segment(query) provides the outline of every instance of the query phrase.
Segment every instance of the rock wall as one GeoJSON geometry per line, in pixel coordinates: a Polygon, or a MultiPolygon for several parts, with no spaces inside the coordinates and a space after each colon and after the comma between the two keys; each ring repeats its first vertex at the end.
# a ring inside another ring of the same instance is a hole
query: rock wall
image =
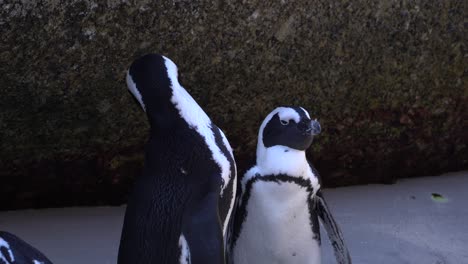
{"type": "Polygon", "coordinates": [[[126,91],[124,79],[126,69],[136,57],[149,52],[164,53],[179,65],[182,83],[212,118],[226,133],[234,148],[241,172],[255,153],[257,130],[265,115],[278,105],[302,105],[321,121],[323,132],[314,142],[309,154],[321,173],[326,186],[382,182],[391,183],[398,177],[425,175],[468,168],[468,102],[465,3],[461,0],[433,1],[370,1],[366,0],[312,1],[197,1],[175,0],[171,1],[87,0],[59,1],[0,0],[0,90],[0,209],[89,204],[118,204],[125,201],[127,191],[142,164],[143,148],[148,129],[144,115],[126,91]]]}

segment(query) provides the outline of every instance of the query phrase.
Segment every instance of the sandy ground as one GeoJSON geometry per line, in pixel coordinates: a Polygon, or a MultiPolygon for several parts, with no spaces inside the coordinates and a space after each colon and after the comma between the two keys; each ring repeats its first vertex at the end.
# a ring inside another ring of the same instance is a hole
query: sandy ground
{"type": "MultiPolygon", "coordinates": [[[[468,263],[468,171],[443,176],[401,180],[396,185],[372,185],[348,187],[325,190],[326,199],[342,229],[355,264],[457,264],[468,263]],[[441,194],[446,200],[438,201],[432,199],[431,193],[441,194]]],[[[9,231],[16,234],[36,247],[44,253],[56,264],[94,263],[99,264],[115,263],[124,211],[125,207],[116,207],[72,208],[0,212],[0,230],[9,231]]],[[[328,240],[323,239],[323,263],[335,263],[328,240]]]]}

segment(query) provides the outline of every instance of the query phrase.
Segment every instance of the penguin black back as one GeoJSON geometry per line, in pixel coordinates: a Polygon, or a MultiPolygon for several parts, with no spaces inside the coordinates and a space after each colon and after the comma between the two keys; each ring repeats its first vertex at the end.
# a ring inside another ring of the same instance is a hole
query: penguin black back
{"type": "Polygon", "coordinates": [[[128,202],[122,233],[118,263],[224,263],[224,237],[234,202],[236,170],[231,148],[221,130],[213,124],[209,118],[182,86],[178,82],[176,65],[166,57],[155,54],[150,54],[137,59],[131,66],[127,74],[127,87],[145,111],[151,126],[149,139],[145,149],[145,164],[142,175],[136,181],[128,202]]]}

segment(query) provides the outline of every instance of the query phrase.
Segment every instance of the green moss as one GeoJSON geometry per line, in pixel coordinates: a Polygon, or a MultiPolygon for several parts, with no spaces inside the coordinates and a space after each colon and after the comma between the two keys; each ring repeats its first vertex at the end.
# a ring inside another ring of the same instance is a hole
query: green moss
{"type": "Polygon", "coordinates": [[[130,156],[125,156],[121,155],[113,157],[110,161],[109,164],[109,169],[114,170],[118,169],[118,168],[123,166],[128,162],[136,162],[134,161],[141,163],[141,166],[143,166],[144,155],[141,153],[137,154],[134,154],[130,156]]]}

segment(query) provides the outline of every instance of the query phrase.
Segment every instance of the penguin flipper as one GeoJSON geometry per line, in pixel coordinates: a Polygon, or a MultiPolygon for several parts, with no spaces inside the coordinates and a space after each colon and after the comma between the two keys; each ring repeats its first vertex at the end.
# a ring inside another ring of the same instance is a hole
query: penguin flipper
{"type": "Polygon", "coordinates": [[[328,235],[330,241],[334,249],[334,253],[338,264],[350,264],[352,263],[350,255],[348,249],[345,244],[342,233],[340,229],[334,219],[330,211],[321,191],[317,191],[315,198],[317,213],[328,235]]]}
{"type": "Polygon", "coordinates": [[[223,234],[221,221],[218,208],[219,196],[219,184],[217,187],[210,189],[211,190],[200,195],[199,193],[191,197],[191,201],[189,201],[189,207],[184,218],[182,229],[182,233],[187,241],[189,247],[191,264],[220,263],[225,263],[223,234]]]}
{"type": "Polygon", "coordinates": [[[52,262],[42,253],[31,245],[26,242],[17,236],[5,231],[0,231],[0,263],[31,263],[52,264],[52,262]]]}

